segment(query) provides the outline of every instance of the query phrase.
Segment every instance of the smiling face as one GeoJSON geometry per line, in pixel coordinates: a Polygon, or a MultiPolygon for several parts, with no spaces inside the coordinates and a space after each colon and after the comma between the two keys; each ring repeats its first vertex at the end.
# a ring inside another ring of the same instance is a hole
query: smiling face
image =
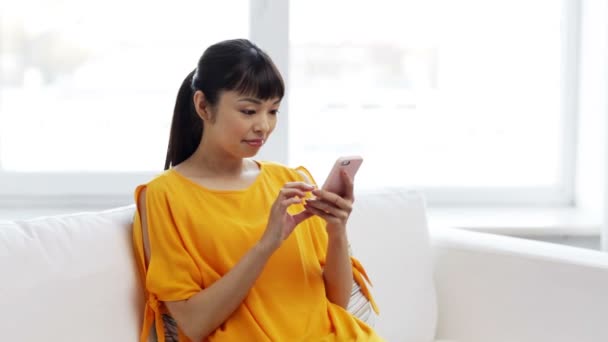
{"type": "Polygon", "coordinates": [[[197,111],[204,121],[204,127],[203,142],[226,153],[235,158],[245,158],[254,156],[265,143],[276,126],[278,111],[281,99],[277,98],[267,100],[262,100],[254,97],[241,94],[235,91],[225,91],[221,93],[217,105],[212,107],[205,104],[204,95],[199,91],[195,96],[197,111]]]}

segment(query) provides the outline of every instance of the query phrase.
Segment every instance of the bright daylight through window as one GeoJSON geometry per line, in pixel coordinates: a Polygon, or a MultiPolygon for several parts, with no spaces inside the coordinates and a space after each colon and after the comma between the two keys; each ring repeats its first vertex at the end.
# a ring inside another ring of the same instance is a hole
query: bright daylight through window
{"type": "MultiPolygon", "coordinates": [[[[560,189],[569,182],[567,169],[569,128],[562,94],[565,86],[564,71],[570,67],[564,57],[564,1],[537,0],[533,1],[425,0],[357,2],[312,0],[289,2],[289,20],[276,20],[276,30],[289,30],[288,42],[279,42],[288,52],[289,59],[278,64],[288,65],[287,107],[279,114],[289,121],[287,134],[268,143],[288,145],[288,164],[308,166],[320,183],[338,155],[361,154],[366,159],[357,177],[357,187],[398,186],[441,189],[560,189]]],[[[223,39],[250,36],[251,28],[260,25],[249,12],[257,0],[239,0],[212,2],[182,1],[169,4],[131,1],[90,2],[86,1],[31,0],[2,2],[0,12],[0,175],[95,173],[124,177],[129,174],[159,172],[163,165],[176,91],[206,46],[223,39]],[[180,15],[166,16],[168,9],[180,15]]]]}

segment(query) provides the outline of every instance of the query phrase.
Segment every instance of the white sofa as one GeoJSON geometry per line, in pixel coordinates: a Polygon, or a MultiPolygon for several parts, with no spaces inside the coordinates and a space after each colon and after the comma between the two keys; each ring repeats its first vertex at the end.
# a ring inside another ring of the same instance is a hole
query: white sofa
{"type": "MultiPolygon", "coordinates": [[[[608,341],[608,255],[594,251],[446,228],[428,231],[423,200],[417,193],[395,190],[381,190],[374,192],[358,193],[349,228],[350,237],[354,252],[366,267],[374,285],[373,292],[382,311],[375,327],[388,341],[430,342],[436,340],[467,342],[604,342],[608,341]]],[[[131,223],[134,207],[130,206],[101,212],[83,213],[0,223],[0,341],[137,341],[141,324],[142,298],[131,243],[131,223]]]]}

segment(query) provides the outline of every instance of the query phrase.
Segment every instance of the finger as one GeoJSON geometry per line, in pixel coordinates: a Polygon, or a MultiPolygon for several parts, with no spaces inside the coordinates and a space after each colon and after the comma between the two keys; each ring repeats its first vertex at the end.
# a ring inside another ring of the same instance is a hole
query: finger
{"type": "Polygon", "coordinates": [[[319,199],[306,199],[304,204],[323,211],[328,213],[332,213],[337,209],[329,204],[319,199]]]}
{"type": "Polygon", "coordinates": [[[354,181],[346,171],[342,171],[341,174],[342,179],[345,185],[345,192],[343,198],[347,200],[352,200],[354,197],[354,181]]]}
{"type": "Polygon", "coordinates": [[[344,219],[348,217],[348,214],[344,211],[335,207],[335,206],[329,204],[319,200],[306,200],[305,208],[306,207],[312,207],[312,208],[320,210],[333,216],[340,219],[344,219]]]}
{"type": "Polygon", "coordinates": [[[306,197],[306,193],[303,191],[299,189],[295,188],[282,188],[279,193],[278,197],[283,199],[287,198],[291,198],[295,196],[304,197],[306,197]]]}
{"type": "Polygon", "coordinates": [[[290,206],[290,205],[297,204],[301,203],[302,199],[298,197],[291,197],[280,202],[286,208],[290,206]]]}
{"type": "Polygon", "coordinates": [[[315,188],[313,185],[307,184],[309,183],[298,181],[300,182],[291,182],[285,183],[283,187],[286,188],[296,188],[305,191],[310,191],[314,189],[315,188]]]}
{"type": "Polygon", "coordinates": [[[294,215],[293,216],[295,223],[296,226],[300,223],[314,215],[312,212],[305,210],[302,211],[294,215]]]}
{"type": "Polygon", "coordinates": [[[313,214],[318,216],[322,218],[326,221],[332,221],[336,220],[336,217],[323,211],[316,208],[310,206],[306,206],[306,210],[313,214]]]}
{"type": "Polygon", "coordinates": [[[334,193],[324,190],[316,189],[311,192],[317,197],[327,203],[330,203],[339,208],[347,210],[350,210],[350,206],[349,202],[348,202],[338,195],[334,193]]]}

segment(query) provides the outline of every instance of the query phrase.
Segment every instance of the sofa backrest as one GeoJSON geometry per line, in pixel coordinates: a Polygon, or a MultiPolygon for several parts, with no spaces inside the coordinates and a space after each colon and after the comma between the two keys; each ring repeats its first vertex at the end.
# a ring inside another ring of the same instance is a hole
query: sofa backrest
{"type": "MultiPolygon", "coordinates": [[[[107,211],[39,218],[31,220],[0,223],[0,304],[3,310],[0,326],[3,341],[136,341],[139,336],[143,306],[139,277],[136,268],[131,238],[131,225],[134,212],[134,205],[107,211]]],[[[431,341],[434,335],[436,320],[435,295],[424,203],[418,193],[384,190],[375,192],[357,193],[355,207],[349,223],[349,235],[354,255],[362,262],[373,282],[372,291],[382,312],[376,321],[376,330],[388,341],[431,341]]]]}
{"type": "Polygon", "coordinates": [[[2,310],[0,322],[1,339],[7,341],[85,341],[89,342],[126,341],[137,341],[141,324],[142,297],[139,288],[139,276],[136,271],[130,233],[134,207],[130,206],[107,211],[40,218],[25,221],[7,222],[0,224],[0,306],[2,310]]]}
{"type": "Polygon", "coordinates": [[[348,232],[354,256],[359,259],[367,271],[373,284],[372,292],[380,309],[380,315],[376,320],[376,331],[388,341],[408,341],[425,342],[434,340],[437,318],[436,297],[433,276],[432,253],[429,240],[425,203],[420,194],[413,191],[383,189],[375,191],[369,191],[356,194],[355,205],[349,221],[348,232]]]}

